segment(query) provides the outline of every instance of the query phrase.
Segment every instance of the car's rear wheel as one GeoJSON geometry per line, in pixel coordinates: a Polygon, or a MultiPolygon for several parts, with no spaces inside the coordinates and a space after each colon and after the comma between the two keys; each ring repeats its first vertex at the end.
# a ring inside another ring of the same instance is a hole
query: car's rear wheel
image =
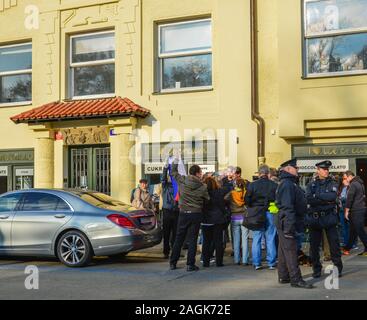
{"type": "Polygon", "coordinates": [[[64,264],[69,267],[82,267],[87,266],[90,262],[93,255],[91,246],[88,240],[84,234],[80,232],[75,230],[76,231],[70,231],[66,233],[59,239],[57,247],[57,254],[60,261],[64,264]]]}

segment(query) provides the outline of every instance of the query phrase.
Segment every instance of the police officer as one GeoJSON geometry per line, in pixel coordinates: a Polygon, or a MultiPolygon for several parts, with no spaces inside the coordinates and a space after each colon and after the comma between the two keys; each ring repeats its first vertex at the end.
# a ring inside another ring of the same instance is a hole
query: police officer
{"type": "Polygon", "coordinates": [[[276,223],[279,239],[278,262],[278,268],[279,284],[285,284],[290,283],[292,287],[310,289],[314,288],[312,285],[307,283],[303,280],[298,260],[297,236],[304,231],[304,218],[307,208],[307,206],[304,192],[298,184],[298,171],[296,158],[286,162],[281,165],[280,182],[276,194],[276,204],[279,210],[278,214],[276,217],[276,223]]]}
{"type": "Polygon", "coordinates": [[[320,247],[323,235],[323,230],[325,230],[330,248],[332,262],[338,269],[340,277],[341,276],[343,268],[341,257],[341,252],[337,227],[338,222],[337,207],[337,194],[338,186],[335,180],[329,175],[329,169],[332,165],[332,162],[327,160],[316,164],[317,170],[317,175],[314,180],[308,184],[306,193],[308,208],[308,212],[306,220],[310,230],[310,252],[313,269],[313,278],[321,278],[322,265],[320,261],[320,247]]]}

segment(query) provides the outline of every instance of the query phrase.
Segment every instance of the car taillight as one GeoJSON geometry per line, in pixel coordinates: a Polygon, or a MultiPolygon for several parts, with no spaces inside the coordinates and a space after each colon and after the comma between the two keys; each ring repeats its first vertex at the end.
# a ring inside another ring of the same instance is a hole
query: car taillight
{"type": "Polygon", "coordinates": [[[136,227],[132,221],[128,218],[124,216],[117,214],[112,214],[106,217],[108,218],[108,219],[117,225],[126,228],[136,228],[136,227]]]}

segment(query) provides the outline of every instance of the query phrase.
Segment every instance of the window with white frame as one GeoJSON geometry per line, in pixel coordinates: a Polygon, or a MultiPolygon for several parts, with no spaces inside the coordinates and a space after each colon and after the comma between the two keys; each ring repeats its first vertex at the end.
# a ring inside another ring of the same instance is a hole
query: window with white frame
{"type": "Polygon", "coordinates": [[[304,23],[305,47],[304,76],[309,77],[332,76],[362,74],[367,73],[367,0],[304,0],[304,23]]]}
{"type": "Polygon", "coordinates": [[[115,94],[115,36],[114,32],[101,32],[99,33],[71,36],[70,55],[70,92],[72,98],[85,98],[97,96],[111,96],[115,94]]]}
{"type": "Polygon", "coordinates": [[[158,26],[159,39],[158,66],[158,86],[160,91],[170,91],[200,89],[212,88],[212,36],[211,19],[196,20],[176,23],[164,24],[158,26]]]}
{"type": "Polygon", "coordinates": [[[14,45],[0,46],[0,104],[18,104],[31,103],[32,97],[32,43],[23,43],[14,45]]]}

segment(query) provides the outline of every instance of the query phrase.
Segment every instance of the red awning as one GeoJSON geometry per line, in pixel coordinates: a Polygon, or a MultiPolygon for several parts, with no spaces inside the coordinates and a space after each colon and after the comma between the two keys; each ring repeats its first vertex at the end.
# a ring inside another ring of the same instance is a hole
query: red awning
{"type": "Polygon", "coordinates": [[[117,116],[132,116],[145,117],[149,115],[150,111],[136,104],[127,98],[115,97],[116,98],[111,98],[87,100],[78,100],[55,102],[49,103],[44,105],[11,117],[11,120],[17,123],[24,123],[42,121],[47,121],[66,120],[86,118],[95,118],[117,116]]]}

